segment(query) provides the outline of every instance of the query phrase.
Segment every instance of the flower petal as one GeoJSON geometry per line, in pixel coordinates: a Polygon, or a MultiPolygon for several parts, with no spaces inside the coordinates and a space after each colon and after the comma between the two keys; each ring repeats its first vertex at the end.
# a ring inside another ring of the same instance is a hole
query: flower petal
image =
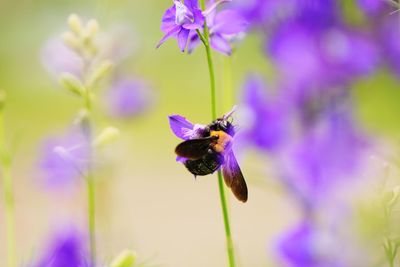
{"type": "Polygon", "coordinates": [[[227,34],[236,34],[245,31],[248,25],[248,23],[245,19],[238,11],[230,9],[231,10],[224,10],[218,13],[215,17],[214,24],[212,27],[212,31],[216,33],[227,34]]]}
{"type": "Polygon", "coordinates": [[[164,35],[164,36],[159,42],[156,47],[157,48],[158,48],[167,40],[171,37],[178,33],[181,28],[181,26],[179,25],[175,26],[177,27],[172,28],[169,32],[164,35]]]}
{"type": "Polygon", "coordinates": [[[229,55],[231,54],[232,50],[230,45],[229,42],[220,35],[219,35],[216,34],[211,37],[211,41],[210,43],[212,48],[224,54],[229,55]]]}
{"type": "Polygon", "coordinates": [[[182,139],[187,140],[189,139],[189,136],[185,135],[186,134],[188,130],[192,130],[194,127],[195,126],[184,117],[179,115],[172,115],[170,116],[169,117],[169,121],[170,127],[174,134],[178,137],[182,139]]]}
{"type": "Polygon", "coordinates": [[[192,10],[193,11],[194,9],[198,9],[199,8],[198,1],[199,0],[185,0],[184,2],[186,6],[192,10]]]}
{"type": "Polygon", "coordinates": [[[197,46],[201,43],[201,41],[199,37],[196,32],[196,34],[193,34],[190,38],[189,36],[189,40],[187,50],[188,48],[188,53],[192,53],[197,46]]]}
{"type": "Polygon", "coordinates": [[[167,33],[176,26],[175,20],[176,12],[176,8],[174,4],[173,6],[168,9],[167,9],[162,18],[161,29],[164,33],[167,33]]]}
{"type": "Polygon", "coordinates": [[[186,48],[188,41],[189,34],[190,30],[184,29],[182,28],[180,32],[178,34],[178,44],[181,51],[184,52],[186,48]]]}

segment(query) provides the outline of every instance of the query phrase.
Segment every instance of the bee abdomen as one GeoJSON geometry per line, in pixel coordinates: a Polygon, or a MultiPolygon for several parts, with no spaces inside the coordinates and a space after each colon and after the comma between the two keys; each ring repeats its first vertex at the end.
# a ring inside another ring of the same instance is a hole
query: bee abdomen
{"type": "Polygon", "coordinates": [[[196,160],[187,160],[184,164],[189,171],[196,176],[202,176],[210,174],[214,172],[220,167],[223,162],[223,157],[220,153],[212,152],[214,153],[209,153],[204,156],[200,159],[196,160]]]}

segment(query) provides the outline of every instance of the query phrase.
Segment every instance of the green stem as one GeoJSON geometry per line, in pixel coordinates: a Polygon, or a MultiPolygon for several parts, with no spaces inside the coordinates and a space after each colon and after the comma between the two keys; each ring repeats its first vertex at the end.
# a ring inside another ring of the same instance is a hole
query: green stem
{"type": "Polygon", "coordinates": [[[90,239],[90,249],[91,263],[92,263],[94,267],[96,263],[96,252],[95,225],[95,183],[93,178],[90,174],[86,179],[87,183],[88,209],[88,223],[90,239]]]}
{"type": "Polygon", "coordinates": [[[6,150],[5,141],[4,114],[3,107],[1,107],[0,116],[0,153],[2,169],[3,179],[4,194],[5,210],[5,216],[7,231],[6,229],[7,239],[7,267],[15,267],[16,260],[15,239],[15,219],[14,204],[13,185],[13,181],[11,171],[11,161],[9,156],[6,150]]]}
{"type": "Polygon", "coordinates": [[[223,214],[225,230],[226,240],[227,250],[229,262],[229,266],[231,267],[235,267],[235,256],[233,242],[230,228],[229,215],[226,201],[224,188],[223,179],[222,175],[221,170],[218,170],[218,181],[220,198],[223,214]]]}
{"type": "Polygon", "coordinates": [[[87,184],[87,191],[88,213],[88,223],[90,246],[90,251],[91,263],[94,267],[96,264],[96,237],[95,239],[96,219],[95,213],[96,209],[95,192],[96,191],[95,182],[93,175],[91,163],[92,157],[92,131],[91,114],[92,108],[91,101],[91,97],[89,88],[86,88],[86,94],[84,98],[84,105],[87,112],[87,116],[83,124],[83,129],[89,149],[87,172],[86,180],[87,184]]]}
{"type": "MultiPolygon", "coordinates": [[[[229,216],[226,198],[225,196],[223,180],[221,171],[219,169],[218,174],[218,182],[220,199],[222,210],[224,222],[227,250],[229,262],[229,267],[235,267],[235,259],[233,242],[232,240],[230,226],[229,216]]],[[[215,120],[217,118],[216,101],[216,88],[215,75],[211,49],[209,42],[209,31],[208,27],[205,22],[204,29],[204,36],[203,34],[205,48],[206,52],[209,72],[210,78],[211,100],[211,110],[212,120],[215,120]]],[[[201,0],[201,6],[204,11],[205,8],[205,4],[204,0],[201,0]]]]}

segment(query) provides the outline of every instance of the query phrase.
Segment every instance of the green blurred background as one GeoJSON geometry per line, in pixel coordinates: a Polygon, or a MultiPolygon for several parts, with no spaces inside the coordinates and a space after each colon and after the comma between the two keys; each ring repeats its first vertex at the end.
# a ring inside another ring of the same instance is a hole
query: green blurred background
{"type": "MultiPolygon", "coordinates": [[[[192,121],[207,124],[210,118],[208,73],[203,48],[198,48],[193,55],[181,54],[175,41],[169,41],[156,51],[155,46],[163,34],[159,29],[161,16],[172,0],[127,1],[27,0],[0,0],[0,88],[7,91],[8,98],[6,114],[8,139],[16,151],[13,169],[16,199],[18,263],[26,264],[43,248],[48,238],[60,225],[72,222],[84,228],[86,224],[86,211],[84,182],[68,192],[50,192],[40,182],[41,174],[37,167],[41,143],[46,136],[63,133],[72,122],[81,105],[80,100],[66,93],[45,70],[40,61],[40,51],[48,38],[63,32],[66,28],[66,19],[70,13],[76,13],[85,18],[97,18],[103,31],[119,23],[127,24],[133,29],[134,51],[125,66],[126,73],[145,78],[152,83],[156,96],[156,104],[146,114],[131,121],[116,121],[104,115],[98,100],[96,104],[96,126],[98,130],[107,125],[119,127],[122,133],[120,139],[105,150],[108,164],[98,172],[98,237],[100,259],[106,262],[125,248],[137,250],[140,260],[167,266],[224,266],[226,261],[224,232],[220,208],[216,176],[202,177],[196,180],[179,164],[175,162],[174,147],[179,141],[169,130],[167,115],[182,114],[192,121]]],[[[242,204],[230,198],[234,242],[237,244],[240,266],[276,266],[273,253],[274,239],[295,221],[297,216],[296,206],[280,188],[267,159],[253,152],[238,156],[248,182],[250,195],[248,203],[242,204]]],[[[398,137],[400,110],[398,81],[382,73],[354,86],[356,113],[365,128],[372,135],[397,141],[398,137]]],[[[233,60],[233,86],[238,91],[248,71],[257,71],[273,79],[274,73],[261,51],[263,39],[251,33],[240,46],[233,60]]],[[[5,231],[3,215],[0,211],[0,266],[5,265],[5,231]]],[[[215,54],[219,91],[223,86],[222,78],[223,56],[215,54]]],[[[223,96],[218,93],[219,115],[229,110],[223,96]]]]}

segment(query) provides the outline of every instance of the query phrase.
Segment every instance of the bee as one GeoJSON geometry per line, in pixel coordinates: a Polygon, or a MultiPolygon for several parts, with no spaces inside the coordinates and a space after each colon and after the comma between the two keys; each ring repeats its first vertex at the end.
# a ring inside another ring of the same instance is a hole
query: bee
{"type": "Polygon", "coordinates": [[[231,112],[221,118],[219,118],[204,127],[200,132],[198,137],[184,141],[177,146],[175,151],[178,156],[186,159],[183,163],[190,173],[196,176],[203,176],[214,173],[216,171],[222,166],[222,171],[225,183],[230,188],[237,199],[243,202],[246,202],[248,198],[248,189],[243,175],[233,152],[232,148],[233,138],[235,134],[235,130],[233,124],[227,119],[231,116],[231,112]]]}

